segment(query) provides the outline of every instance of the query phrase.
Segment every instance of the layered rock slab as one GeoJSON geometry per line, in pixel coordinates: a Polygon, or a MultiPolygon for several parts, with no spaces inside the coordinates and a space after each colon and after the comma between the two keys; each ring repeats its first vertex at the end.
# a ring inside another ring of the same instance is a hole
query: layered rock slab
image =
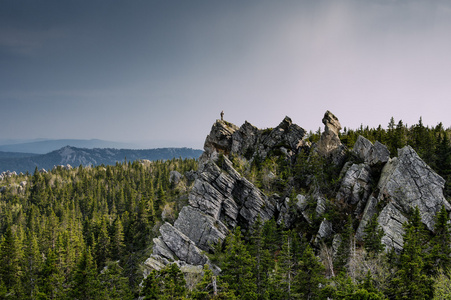
{"type": "Polygon", "coordinates": [[[416,207],[419,208],[423,223],[432,231],[435,223],[434,218],[443,205],[447,211],[451,211],[451,206],[443,195],[443,191],[445,180],[430,168],[418,155],[411,146],[407,146],[398,150],[398,158],[392,159],[383,169],[378,186],[380,192],[378,200],[391,202],[399,210],[404,213],[408,213],[416,207]]]}
{"type": "Polygon", "coordinates": [[[398,150],[398,157],[389,160],[382,170],[381,177],[378,184],[379,193],[377,201],[386,204],[380,213],[378,219],[379,224],[384,231],[383,243],[390,248],[401,250],[403,245],[403,238],[404,231],[402,224],[408,220],[406,216],[416,207],[418,207],[423,222],[429,230],[433,231],[435,222],[435,216],[443,205],[447,211],[451,211],[451,206],[443,195],[443,191],[445,180],[431,169],[418,155],[411,146],[407,146],[398,150]]]}
{"type": "Polygon", "coordinates": [[[385,164],[390,158],[390,152],[386,146],[377,141],[373,144],[367,139],[362,136],[358,136],[353,148],[353,153],[365,163],[370,166],[381,165],[385,164]]]}
{"type": "Polygon", "coordinates": [[[234,228],[239,223],[244,228],[249,228],[255,221],[259,214],[263,222],[275,216],[276,204],[264,194],[244,177],[234,170],[231,162],[227,157],[223,157],[220,162],[222,169],[215,163],[211,161],[207,162],[202,168],[196,180],[192,191],[189,196],[189,204],[210,216],[215,220],[219,220],[230,228],[234,228]]]}

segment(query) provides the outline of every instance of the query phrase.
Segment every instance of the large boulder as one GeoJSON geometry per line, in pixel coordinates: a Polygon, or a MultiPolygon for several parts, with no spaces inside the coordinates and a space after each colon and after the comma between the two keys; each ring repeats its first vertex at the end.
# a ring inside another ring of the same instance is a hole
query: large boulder
{"type": "Polygon", "coordinates": [[[389,160],[390,156],[390,152],[386,146],[377,141],[376,141],[374,145],[367,139],[362,136],[359,136],[353,148],[353,153],[360,159],[365,163],[371,166],[380,165],[382,166],[384,164],[389,160]]]}
{"type": "Polygon", "coordinates": [[[232,137],[233,133],[239,129],[236,125],[222,120],[217,120],[213,125],[209,134],[206,138],[204,145],[204,152],[200,158],[200,164],[208,160],[208,159],[215,158],[218,153],[228,154],[231,150],[232,146],[232,137]]]}
{"type": "Polygon", "coordinates": [[[265,157],[267,153],[277,147],[284,147],[285,150],[294,152],[301,146],[303,145],[302,140],[306,133],[306,131],[297,125],[292,123],[292,121],[289,117],[285,117],[283,121],[266,136],[263,137],[262,142],[259,150],[265,157]]]}
{"type": "Polygon", "coordinates": [[[336,197],[338,201],[351,205],[357,205],[357,209],[356,213],[359,214],[366,204],[366,202],[371,192],[372,186],[372,181],[371,168],[367,164],[361,163],[363,164],[353,164],[347,171],[344,176],[338,193],[336,197]]]}
{"type": "Polygon", "coordinates": [[[164,243],[175,255],[179,259],[189,264],[198,265],[203,265],[210,261],[208,259],[202,252],[189,238],[180,231],[168,223],[166,221],[160,228],[161,238],[164,243]]]}
{"type": "Polygon", "coordinates": [[[245,122],[238,130],[233,133],[232,140],[232,153],[240,154],[245,157],[249,159],[254,154],[256,145],[259,140],[261,135],[261,131],[256,127],[249,123],[250,122],[245,121],[245,122]]]}

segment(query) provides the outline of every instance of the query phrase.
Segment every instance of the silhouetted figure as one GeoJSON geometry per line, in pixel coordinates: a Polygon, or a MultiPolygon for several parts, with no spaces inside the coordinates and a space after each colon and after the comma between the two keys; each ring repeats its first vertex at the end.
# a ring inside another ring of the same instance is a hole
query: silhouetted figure
{"type": "Polygon", "coordinates": [[[221,120],[223,120],[224,113],[225,112],[221,111],[220,116],[221,116],[221,120]]]}

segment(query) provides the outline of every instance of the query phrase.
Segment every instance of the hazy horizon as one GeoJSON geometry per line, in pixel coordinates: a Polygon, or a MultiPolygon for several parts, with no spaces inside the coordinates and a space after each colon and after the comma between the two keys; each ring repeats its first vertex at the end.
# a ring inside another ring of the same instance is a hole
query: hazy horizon
{"type": "Polygon", "coordinates": [[[96,139],[128,143],[152,143],[157,147],[187,147],[202,149],[205,137],[223,109],[226,120],[238,126],[247,121],[260,128],[276,127],[286,116],[308,131],[323,128],[322,117],[327,109],[335,114],[343,127],[355,129],[361,125],[386,128],[391,117],[410,125],[416,124],[421,116],[425,125],[434,126],[441,121],[446,129],[451,126],[448,115],[451,105],[451,1],[359,1],[355,0],[303,1],[286,0],[282,1],[253,0],[247,1],[109,1],[1,1],[2,7],[0,14],[0,118],[2,125],[0,139],[96,139]]]}

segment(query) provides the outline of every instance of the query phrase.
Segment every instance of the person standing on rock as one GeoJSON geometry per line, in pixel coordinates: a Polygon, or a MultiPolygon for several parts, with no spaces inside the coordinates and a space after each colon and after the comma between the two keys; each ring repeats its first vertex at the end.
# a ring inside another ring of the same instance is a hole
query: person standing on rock
{"type": "Polygon", "coordinates": [[[221,121],[223,121],[224,112],[222,110],[220,114],[221,117],[221,121]]]}

